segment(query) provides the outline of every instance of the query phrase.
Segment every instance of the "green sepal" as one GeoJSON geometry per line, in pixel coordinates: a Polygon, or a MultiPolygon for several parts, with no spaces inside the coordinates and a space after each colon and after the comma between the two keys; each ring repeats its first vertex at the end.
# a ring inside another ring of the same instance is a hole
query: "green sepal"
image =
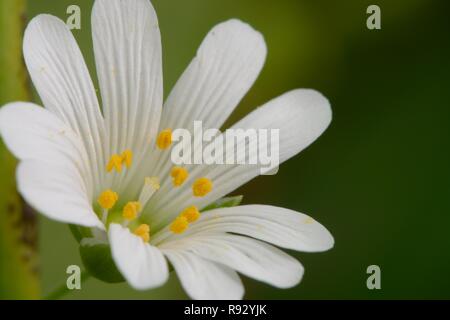
{"type": "Polygon", "coordinates": [[[69,228],[72,234],[78,243],[80,243],[83,238],[83,236],[79,227],[73,224],[68,224],[69,228]]]}
{"type": "Polygon", "coordinates": [[[210,204],[202,209],[201,212],[219,208],[232,207],[237,206],[241,203],[243,199],[243,195],[239,195],[237,196],[224,197],[210,204]]]}
{"type": "Polygon", "coordinates": [[[91,275],[100,280],[109,283],[113,283],[124,282],[125,280],[117,268],[111,254],[111,250],[109,244],[105,243],[93,238],[83,238],[80,243],[79,251],[83,263],[86,269],[91,275]]]}
{"type": "Polygon", "coordinates": [[[93,236],[91,229],[91,228],[72,224],[68,224],[70,230],[72,234],[78,243],[79,243],[85,238],[92,238],[93,236]]]}

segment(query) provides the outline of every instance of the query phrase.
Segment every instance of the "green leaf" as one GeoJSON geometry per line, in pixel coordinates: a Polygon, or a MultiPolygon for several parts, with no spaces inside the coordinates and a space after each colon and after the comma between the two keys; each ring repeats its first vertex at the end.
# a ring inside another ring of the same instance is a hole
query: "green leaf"
{"type": "Polygon", "coordinates": [[[91,275],[100,280],[109,283],[116,283],[125,281],[125,280],[117,268],[111,254],[111,250],[109,244],[105,243],[93,238],[85,238],[81,241],[79,249],[82,261],[86,269],[91,275]]]}
{"type": "MultiPolygon", "coordinates": [[[[24,205],[17,193],[15,181],[15,171],[16,161],[0,140],[0,175],[1,179],[0,190],[0,299],[38,299],[40,292],[37,247],[37,220],[34,212],[24,205]]],[[[27,75],[23,64],[22,49],[22,36],[24,24],[25,0],[0,0],[0,106],[13,101],[25,101],[30,99],[27,75]]]]}
{"type": "Polygon", "coordinates": [[[241,203],[243,199],[243,195],[239,195],[237,196],[224,197],[210,204],[201,210],[202,212],[214,209],[228,207],[232,207],[237,206],[241,203]]]}

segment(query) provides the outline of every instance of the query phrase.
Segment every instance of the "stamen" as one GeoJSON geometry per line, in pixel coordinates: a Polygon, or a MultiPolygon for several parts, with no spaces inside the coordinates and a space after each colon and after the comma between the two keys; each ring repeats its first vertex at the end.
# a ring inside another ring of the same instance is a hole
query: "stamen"
{"type": "Polygon", "coordinates": [[[125,164],[128,170],[131,166],[133,157],[133,154],[131,150],[128,149],[124,151],[121,156],[123,164],[124,162],[125,164]]]}
{"type": "Polygon", "coordinates": [[[112,171],[113,169],[117,169],[115,170],[120,173],[122,170],[122,166],[124,163],[128,170],[131,166],[133,158],[133,154],[131,150],[127,148],[121,155],[115,154],[112,155],[107,165],[106,169],[108,173],[112,171]]]}
{"type": "Polygon", "coordinates": [[[170,226],[170,230],[174,233],[179,234],[183,233],[188,227],[189,224],[187,218],[183,216],[179,216],[174,220],[170,226]]]}
{"type": "Polygon", "coordinates": [[[136,201],[132,202],[128,202],[124,207],[123,210],[123,214],[122,214],[124,218],[130,221],[136,218],[141,209],[141,205],[140,202],[136,201]]]}
{"type": "Polygon", "coordinates": [[[101,193],[97,200],[100,206],[104,209],[108,210],[112,208],[114,206],[118,199],[118,194],[115,192],[109,189],[101,193]]]}
{"type": "Polygon", "coordinates": [[[187,179],[188,175],[188,171],[184,168],[176,166],[172,168],[171,173],[171,174],[173,185],[177,187],[178,186],[182,185],[185,180],[187,179]]]}
{"type": "Polygon", "coordinates": [[[106,169],[108,173],[112,171],[113,169],[117,169],[115,170],[120,173],[122,170],[122,157],[116,154],[113,154],[110,159],[106,167],[106,169]]]}
{"type": "Polygon", "coordinates": [[[157,177],[146,177],[144,181],[144,185],[142,189],[138,200],[142,206],[143,208],[145,205],[154,193],[155,192],[160,189],[159,178],[157,177]]]}
{"type": "Polygon", "coordinates": [[[106,226],[108,214],[108,210],[112,208],[114,206],[118,199],[118,194],[112,190],[108,189],[101,193],[97,200],[99,204],[102,208],[103,209],[102,214],[102,221],[106,226]]]}
{"type": "Polygon", "coordinates": [[[195,206],[191,206],[186,208],[181,212],[180,216],[185,217],[189,223],[195,222],[200,216],[200,213],[197,207],[195,206]]]}
{"type": "Polygon", "coordinates": [[[209,193],[212,190],[213,186],[212,181],[205,177],[201,177],[203,178],[199,178],[193,183],[192,188],[194,196],[198,197],[202,197],[209,193]]]}
{"type": "Polygon", "coordinates": [[[144,242],[148,243],[150,239],[150,229],[149,225],[145,224],[141,224],[134,230],[134,234],[140,237],[141,237],[144,242]]]}
{"type": "Polygon", "coordinates": [[[162,131],[161,131],[157,139],[156,143],[158,147],[158,148],[163,150],[168,148],[171,145],[172,141],[172,133],[171,129],[166,129],[162,131]]]}

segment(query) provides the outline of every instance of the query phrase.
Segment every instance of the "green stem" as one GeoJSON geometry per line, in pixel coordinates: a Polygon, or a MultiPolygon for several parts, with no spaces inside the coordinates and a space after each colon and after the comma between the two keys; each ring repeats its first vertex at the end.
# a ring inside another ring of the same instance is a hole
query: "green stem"
{"type": "MultiPolygon", "coordinates": [[[[46,296],[43,298],[46,300],[57,300],[61,298],[71,291],[67,286],[67,285],[66,281],[64,283],[55,288],[55,289],[46,296]]],[[[83,270],[81,273],[81,277],[80,281],[82,285],[86,280],[90,278],[90,274],[86,271],[83,270]]]]}
{"type": "MultiPolygon", "coordinates": [[[[37,230],[37,221],[35,213],[28,207],[24,205],[16,191],[15,176],[16,161],[0,139],[0,175],[1,179],[0,188],[0,299],[36,299],[40,298],[39,266],[37,230]]],[[[30,101],[30,95],[27,75],[22,56],[22,37],[25,20],[25,0],[0,0],[0,106],[12,101],[30,101]]]]}

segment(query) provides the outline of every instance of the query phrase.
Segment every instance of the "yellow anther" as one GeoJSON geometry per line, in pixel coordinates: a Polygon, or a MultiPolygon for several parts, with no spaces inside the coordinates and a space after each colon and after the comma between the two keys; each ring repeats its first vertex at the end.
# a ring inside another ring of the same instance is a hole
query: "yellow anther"
{"type": "Polygon", "coordinates": [[[174,186],[179,186],[187,179],[188,175],[188,171],[184,168],[176,166],[172,168],[171,173],[172,181],[174,186]]]}
{"type": "Polygon", "coordinates": [[[114,206],[118,199],[118,194],[115,192],[109,189],[101,193],[97,200],[101,207],[108,210],[112,208],[114,206]]]}
{"type": "Polygon", "coordinates": [[[138,214],[141,209],[141,204],[137,201],[133,201],[135,202],[129,202],[124,206],[123,211],[123,217],[128,220],[132,220],[136,218],[138,214]]]}
{"type": "Polygon", "coordinates": [[[133,154],[131,150],[128,149],[124,151],[121,156],[122,160],[122,163],[125,163],[125,167],[126,166],[128,170],[131,166],[133,158],[133,154]]]}
{"type": "Polygon", "coordinates": [[[108,163],[106,168],[107,172],[111,172],[113,169],[117,169],[115,170],[120,173],[122,170],[122,157],[116,154],[115,154],[113,155],[112,155],[108,163]]]}
{"type": "Polygon", "coordinates": [[[189,223],[186,217],[183,216],[179,216],[174,220],[170,226],[170,230],[174,233],[180,234],[184,232],[188,227],[189,223]]]}
{"type": "Polygon", "coordinates": [[[149,225],[145,224],[141,224],[134,230],[134,234],[142,238],[143,241],[147,243],[150,239],[150,229],[149,225]]]}
{"type": "Polygon", "coordinates": [[[180,216],[185,217],[189,223],[195,222],[200,216],[200,213],[197,207],[195,206],[191,206],[186,208],[181,212],[180,216]]]}
{"type": "Polygon", "coordinates": [[[171,129],[166,129],[162,131],[161,131],[157,139],[156,143],[159,149],[166,149],[171,145],[172,141],[172,133],[171,129]]]}
{"type": "Polygon", "coordinates": [[[194,196],[199,197],[205,196],[207,194],[212,190],[213,186],[212,182],[208,178],[202,177],[203,178],[199,178],[193,183],[192,188],[194,196]]]}
{"type": "Polygon", "coordinates": [[[160,186],[160,182],[158,177],[145,177],[144,182],[144,183],[146,186],[150,186],[153,190],[159,190],[160,186]]]}

